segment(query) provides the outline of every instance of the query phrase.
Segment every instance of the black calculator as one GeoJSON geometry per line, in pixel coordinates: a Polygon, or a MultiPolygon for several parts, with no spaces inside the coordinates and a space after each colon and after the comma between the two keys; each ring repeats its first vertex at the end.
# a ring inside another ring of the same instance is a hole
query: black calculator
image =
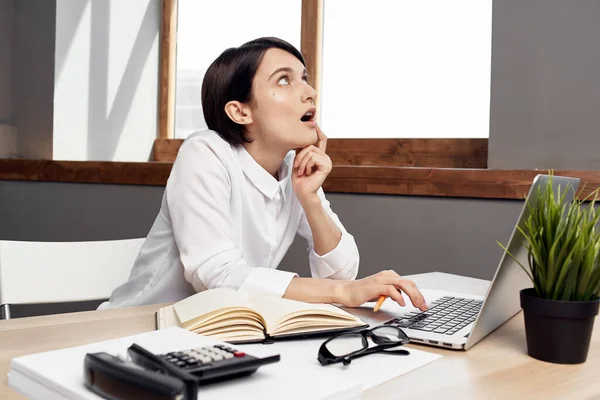
{"type": "Polygon", "coordinates": [[[260,358],[245,353],[227,345],[212,345],[161,354],[155,354],[136,344],[132,344],[127,351],[131,361],[103,352],[86,354],[84,362],[84,383],[87,388],[105,399],[116,400],[135,400],[143,398],[162,400],[196,400],[198,389],[207,384],[252,374],[261,366],[280,361],[280,354],[260,358]]]}
{"type": "Polygon", "coordinates": [[[264,358],[260,358],[247,354],[232,347],[224,345],[216,345],[212,346],[207,346],[163,354],[157,355],[163,360],[194,375],[200,384],[205,384],[225,379],[229,379],[251,374],[257,370],[260,366],[279,361],[281,356],[277,355],[264,358]]]}

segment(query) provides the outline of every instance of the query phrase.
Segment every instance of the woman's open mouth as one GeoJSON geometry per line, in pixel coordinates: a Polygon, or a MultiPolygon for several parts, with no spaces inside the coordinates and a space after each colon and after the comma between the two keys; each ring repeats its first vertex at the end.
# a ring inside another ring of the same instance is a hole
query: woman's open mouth
{"type": "Polygon", "coordinates": [[[301,117],[301,121],[308,124],[312,126],[316,125],[315,117],[316,113],[316,108],[312,107],[310,109],[306,111],[304,115],[301,117]]]}

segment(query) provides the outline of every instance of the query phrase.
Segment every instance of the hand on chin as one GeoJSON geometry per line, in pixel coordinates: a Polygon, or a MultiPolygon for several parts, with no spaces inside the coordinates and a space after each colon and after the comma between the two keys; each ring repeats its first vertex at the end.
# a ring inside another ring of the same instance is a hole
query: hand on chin
{"type": "Polygon", "coordinates": [[[293,188],[296,195],[301,203],[317,193],[317,192],[332,169],[331,159],[325,154],[327,138],[317,126],[317,142],[296,151],[293,167],[292,180],[293,188]]]}

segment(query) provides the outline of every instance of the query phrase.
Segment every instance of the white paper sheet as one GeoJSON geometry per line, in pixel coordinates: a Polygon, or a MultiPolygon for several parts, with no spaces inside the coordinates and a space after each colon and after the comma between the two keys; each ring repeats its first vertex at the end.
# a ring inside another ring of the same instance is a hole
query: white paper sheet
{"type": "MultiPolygon", "coordinates": [[[[86,353],[103,351],[125,357],[126,349],[134,342],[155,353],[162,353],[215,344],[221,342],[178,328],[170,328],[128,337],[71,348],[19,357],[12,360],[8,380],[10,386],[33,399],[85,399],[96,400],[101,398],[88,390],[83,383],[83,362],[86,353]]],[[[296,399],[355,399],[360,397],[360,385],[348,378],[337,374],[327,373],[304,363],[302,359],[295,360],[286,355],[286,363],[280,362],[263,366],[250,376],[206,386],[199,390],[199,399],[205,400],[218,399],[234,399],[255,398],[263,400],[296,399]]],[[[258,355],[270,355],[280,350],[276,347],[263,347],[258,355]]]]}
{"type": "Polygon", "coordinates": [[[317,358],[319,348],[326,338],[305,340],[283,341],[268,345],[258,344],[236,346],[250,354],[268,354],[274,352],[281,354],[280,368],[287,371],[291,374],[298,373],[297,368],[319,374],[336,375],[360,383],[363,391],[418,368],[442,357],[441,355],[413,349],[408,349],[411,355],[407,356],[377,353],[353,360],[347,367],[340,363],[322,367],[317,358]]]}

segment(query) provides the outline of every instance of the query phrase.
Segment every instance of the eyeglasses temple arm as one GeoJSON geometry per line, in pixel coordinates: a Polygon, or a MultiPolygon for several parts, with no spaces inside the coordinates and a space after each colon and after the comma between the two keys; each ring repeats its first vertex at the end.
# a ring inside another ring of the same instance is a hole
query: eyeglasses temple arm
{"type": "Polygon", "coordinates": [[[388,349],[402,345],[402,343],[395,345],[381,345],[369,348],[362,352],[357,354],[346,357],[346,359],[350,360],[359,358],[368,355],[380,352],[385,353],[400,355],[408,355],[410,354],[407,350],[401,349],[386,351],[388,349]]]}

